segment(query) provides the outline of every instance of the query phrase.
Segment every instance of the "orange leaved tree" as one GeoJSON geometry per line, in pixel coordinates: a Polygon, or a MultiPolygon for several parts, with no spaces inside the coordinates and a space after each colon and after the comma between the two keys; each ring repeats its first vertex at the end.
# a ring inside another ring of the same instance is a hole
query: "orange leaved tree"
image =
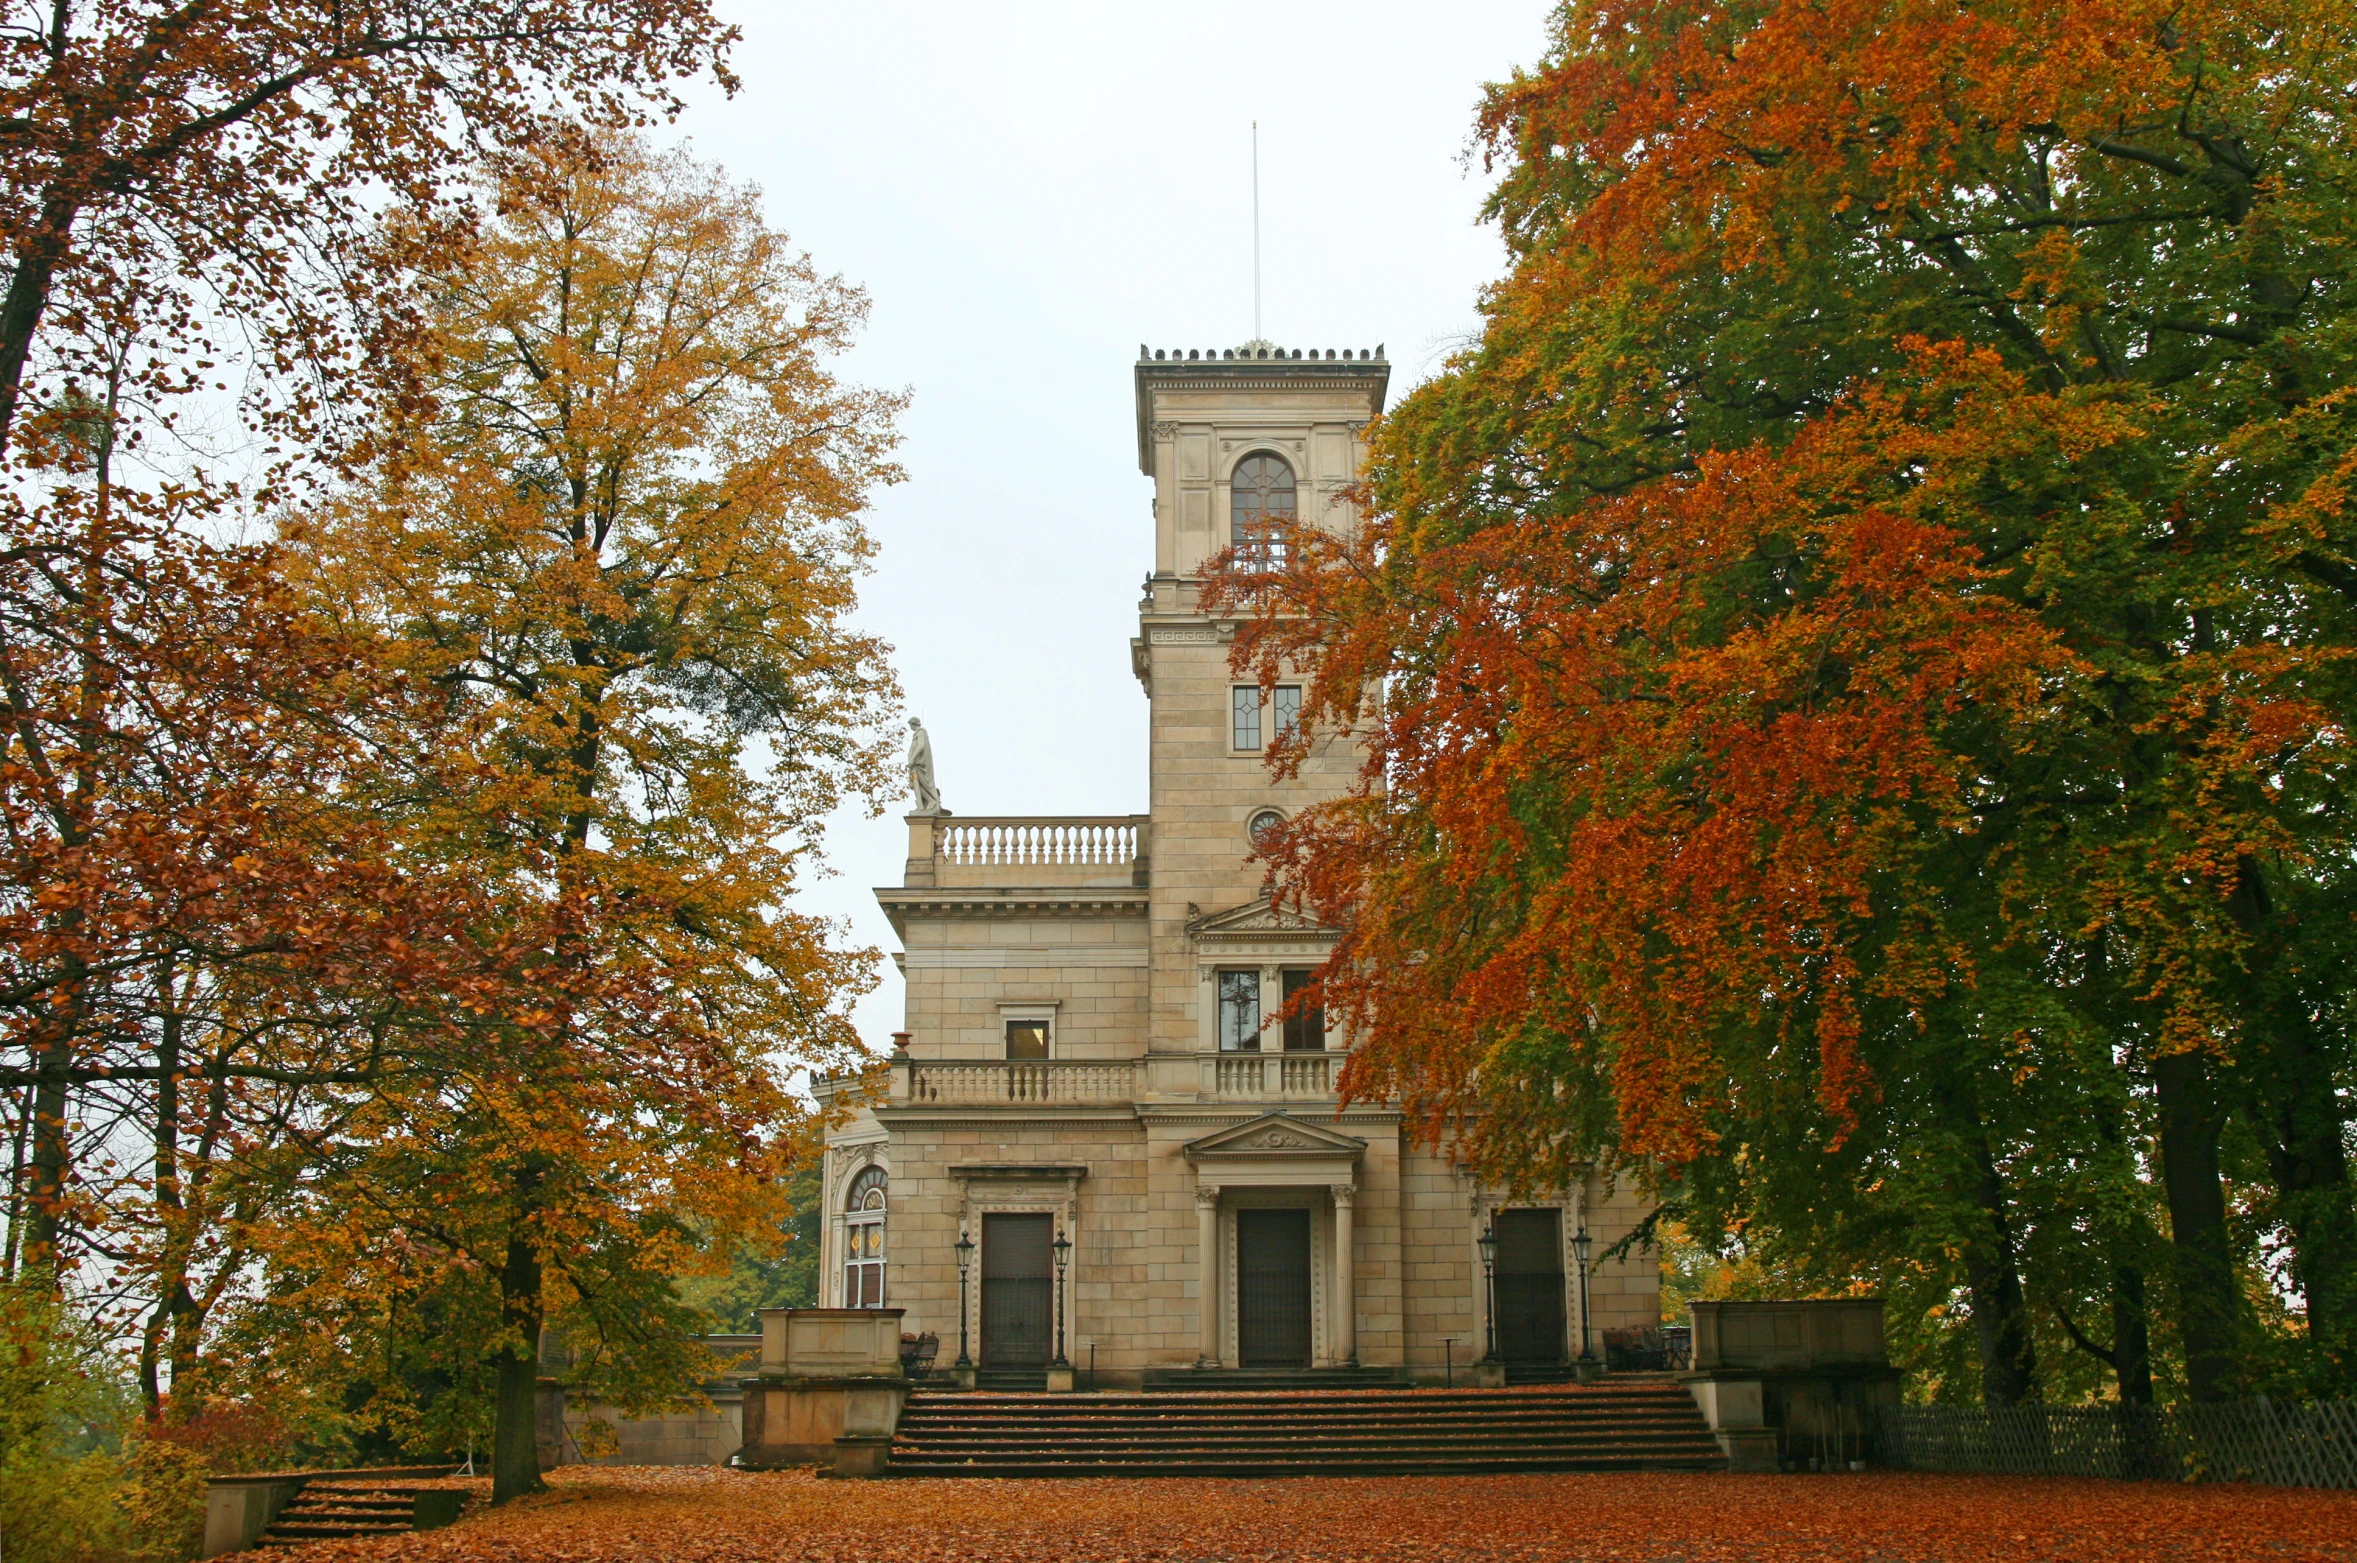
{"type": "Polygon", "coordinates": [[[1502,1178],[1551,1178],[1590,1156],[1619,1157],[1686,1210],[1813,1264],[1822,1284],[1880,1283],[1969,1322],[1984,1395],[2011,1401],[2075,1383],[2057,1351],[2110,1368],[2126,1400],[2177,1374],[2195,1396],[2226,1396],[2266,1367],[2341,1386],[2357,1371],[2357,1238],[2346,1149],[2352,946],[2347,728],[2357,575],[2347,274],[2357,131],[2344,91],[2357,40],[2338,6],[1891,0],[1830,6],[1585,2],[1564,9],[1545,65],[1492,90],[1482,121],[1513,270],[1485,299],[1485,333],[1379,429],[1363,535],[1306,549],[1238,656],[1318,655],[1312,718],[1369,726],[1373,757],[1358,795],[1296,821],[1271,849],[1281,887],[1347,930],[1324,994],[1363,1028],[1352,1088],[1401,1094],[1420,1125],[1502,1178]],[[2259,1229],[2281,1239],[2308,1345],[2281,1359],[2262,1350],[2259,1229]]]}
{"type": "Polygon", "coordinates": [[[305,429],[328,403],[320,377],[353,371],[350,306],[361,305],[360,331],[405,316],[398,274],[367,253],[368,214],[386,200],[432,208],[485,143],[528,142],[552,108],[620,122],[652,106],[675,109],[672,84],[705,69],[727,78],[721,57],[732,38],[701,0],[492,0],[459,8],[414,0],[124,0],[119,3],[26,8],[0,36],[0,237],[8,276],[0,301],[0,448],[5,448],[21,406],[54,407],[74,377],[92,378],[84,344],[96,323],[140,330],[181,350],[142,357],[133,376],[148,393],[165,396],[211,384],[248,341],[259,346],[247,383],[265,409],[305,429]],[[52,331],[61,315],[81,324],[76,332],[52,331]]]}

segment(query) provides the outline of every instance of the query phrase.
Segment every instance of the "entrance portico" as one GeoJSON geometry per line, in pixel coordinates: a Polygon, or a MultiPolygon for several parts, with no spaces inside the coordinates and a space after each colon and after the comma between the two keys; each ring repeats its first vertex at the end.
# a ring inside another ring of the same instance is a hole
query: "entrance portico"
{"type": "Polygon", "coordinates": [[[1365,1141],[1277,1110],[1191,1142],[1183,1150],[1196,1175],[1199,1366],[1347,1366],[1357,1359],[1355,1201],[1365,1141]]]}

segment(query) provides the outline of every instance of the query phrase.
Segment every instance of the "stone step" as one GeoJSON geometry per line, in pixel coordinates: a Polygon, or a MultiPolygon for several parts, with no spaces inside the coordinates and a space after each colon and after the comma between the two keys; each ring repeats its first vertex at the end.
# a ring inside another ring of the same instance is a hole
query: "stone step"
{"type": "Polygon", "coordinates": [[[1214,1412],[1078,1412],[1067,1417],[1019,1412],[968,1414],[931,1410],[904,1413],[899,1426],[1000,1426],[1013,1430],[1046,1422],[1083,1429],[1111,1429],[1116,1426],[1341,1426],[1358,1422],[1428,1426],[1590,1426],[1599,1422],[1689,1422],[1693,1407],[1649,1407],[1612,1407],[1608,1410],[1502,1410],[1491,1412],[1403,1410],[1394,1414],[1364,1410],[1221,1410],[1214,1412]]]}
{"type": "Polygon", "coordinates": [[[1490,1408],[1504,1406],[1567,1404],[1590,1405],[1648,1403],[1692,1405],[1691,1397],[1680,1387],[1647,1385],[1633,1386],[1482,1390],[1355,1389],[1318,1392],[1285,1391],[1168,1393],[1108,1392],[1074,1394],[915,1392],[907,1400],[911,1410],[932,1408],[976,1410],[1002,1406],[1030,1411],[1059,1407],[1130,1406],[1157,1410],[1217,1405],[1252,1406],[1322,1406],[1406,1403],[1490,1408]]]}
{"type": "Polygon", "coordinates": [[[1718,1471],[1726,1464],[1714,1447],[1708,1455],[1535,1455],[1487,1458],[1454,1458],[1436,1455],[1400,1459],[1183,1460],[1131,1463],[1072,1458],[1048,1461],[944,1461],[895,1455],[889,1474],[905,1477],[1026,1479],[1174,1477],[1267,1478],[1351,1475],[1472,1475],[1529,1472],[1718,1471]]]}
{"type": "Polygon", "coordinates": [[[908,1403],[888,1469],[905,1475],[1036,1476],[1129,1475],[1277,1476],[1345,1473],[1394,1474],[1561,1470],[1722,1469],[1724,1460],[1690,1395],[1663,1379],[1543,1389],[1432,1391],[1388,1389],[1229,1391],[1178,1395],[1152,1390],[1101,1395],[916,1395],[908,1403]]]}
{"type": "Polygon", "coordinates": [[[894,1449],[891,1463],[1007,1463],[1083,1461],[1112,1465],[1197,1464],[1207,1462],[1264,1464],[1384,1462],[1482,1459],[1537,1460],[1621,1459],[1626,1460],[1715,1459],[1719,1453],[1716,1442],[1708,1439],[1667,1438],[1655,1440],[1604,1440],[1535,1444],[1516,1442],[1436,1444],[1418,1440],[1371,1440],[1355,1444],[1235,1444],[1089,1445],[1079,1448],[1059,1444],[902,1446],[894,1449]]]}
{"type": "Polygon", "coordinates": [[[1407,1380],[1403,1370],[1380,1368],[1275,1369],[1181,1369],[1148,1369],[1143,1376],[1143,1390],[1148,1393],[1182,1393],[1359,1388],[1406,1388],[1407,1380]]]}
{"type": "Polygon", "coordinates": [[[1243,1439],[1265,1443],[1310,1443],[1372,1437],[1458,1440],[1463,1439],[1514,1439],[1526,1442],[1565,1439],[1699,1436],[1691,1421],[1665,1419],[1605,1420],[1568,1424],[1470,1423],[1441,1426],[1368,1420],[1344,1424],[1307,1423],[1296,1425],[1185,1423],[1168,1425],[1126,1424],[1077,1428],[1065,1423],[1051,1426],[902,1424],[900,1438],[929,1445],[944,1442],[1065,1441],[1083,1437],[1092,1443],[1243,1439]]]}
{"type": "Polygon", "coordinates": [[[255,1544],[259,1546],[295,1546],[319,1540],[376,1537],[411,1533],[414,1529],[418,1495],[439,1490],[417,1485],[349,1481],[308,1483],[277,1515],[255,1544]]]}

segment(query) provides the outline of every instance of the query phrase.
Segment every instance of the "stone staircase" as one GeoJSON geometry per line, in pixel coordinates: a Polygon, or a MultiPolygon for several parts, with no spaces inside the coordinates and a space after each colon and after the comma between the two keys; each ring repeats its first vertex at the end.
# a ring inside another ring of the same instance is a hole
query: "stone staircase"
{"type": "Polygon", "coordinates": [[[1225,1391],[1087,1394],[914,1394],[905,1408],[888,1468],[894,1476],[1085,1477],[1171,1475],[1254,1477],[1297,1475],[1460,1474],[1537,1471],[1719,1470],[1724,1458],[1688,1392],[1664,1377],[1585,1386],[1494,1390],[1225,1391]]]}
{"type": "Polygon", "coordinates": [[[431,1487],[397,1479],[334,1476],[309,1480],[253,1544],[258,1547],[298,1546],[321,1540],[378,1537],[434,1528],[454,1522],[467,1494],[461,1490],[431,1487]]]}
{"type": "Polygon", "coordinates": [[[1395,1368],[1347,1367],[1305,1369],[1221,1368],[1148,1369],[1143,1375],[1143,1388],[1150,1393],[1266,1391],[1317,1391],[1351,1389],[1408,1388],[1410,1383],[1403,1370],[1395,1368]]]}

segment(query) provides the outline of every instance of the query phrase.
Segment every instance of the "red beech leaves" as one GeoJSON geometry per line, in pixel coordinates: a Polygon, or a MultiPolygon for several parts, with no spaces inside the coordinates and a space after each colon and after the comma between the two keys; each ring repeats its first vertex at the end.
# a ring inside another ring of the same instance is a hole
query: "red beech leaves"
{"type": "Polygon", "coordinates": [[[2011,1563],[2015,1560],[2280,1560],[2310,1563],[2357,1558],[2357,1493],[1877,1473],[1824,1477],[1645,1474],[1390,1479],[821,1482],[804,1473],[752,1474],[709,1468],[606,1468],[552,1472],[556,1490],[438,1531],[386,1541],[321,1543],[276,1554],[292,1563],[395,1560],[717,1563],[860,1560],[864,1563],[1004,1559],[1029,1563],[1231,1559],[1598,1560],[1692,1563],[2011,1563]]]}

